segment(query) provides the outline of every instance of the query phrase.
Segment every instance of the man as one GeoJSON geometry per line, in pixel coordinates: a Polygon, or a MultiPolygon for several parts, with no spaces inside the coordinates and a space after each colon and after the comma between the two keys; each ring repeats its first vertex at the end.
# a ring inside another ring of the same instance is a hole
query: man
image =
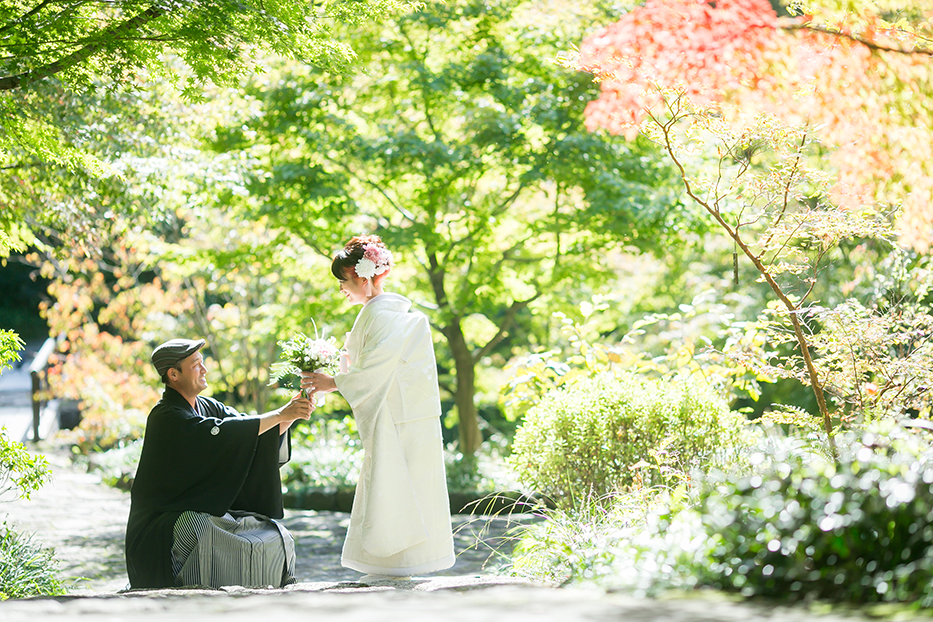
{"type": "Polygon", "coordinates": [[[295,420],[309,418],[314,406],[301,395],[282,408],[257,416],[246,416],[216,400],[198,395],[207,388],[206,369],[201,352],[205,340],[173,339],[157,346],[150,357],[166,388],[162,398],[149,414],[143,447],[132,490],[125,549],[131,588],[160,588],[190,586],[217,587],[230,584],[251,587],[281,586],[294,581],[294,539],[277,520],[284,517],[279,466],[288,459],[288,429],[295,420]]]}

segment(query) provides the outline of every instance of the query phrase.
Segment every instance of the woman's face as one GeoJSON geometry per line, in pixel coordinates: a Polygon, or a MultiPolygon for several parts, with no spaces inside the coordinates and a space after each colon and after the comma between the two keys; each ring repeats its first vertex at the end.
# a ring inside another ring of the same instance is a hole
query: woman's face
{"type": "Polygon", "coordinates": [[[353,305],[365,303],[371,295],[372,286],[368,279],[364,279],[356,275],[355,271],[353,267],[344,268],[344,279],[340,280],[340,290],[348,299],[353,305]]]}

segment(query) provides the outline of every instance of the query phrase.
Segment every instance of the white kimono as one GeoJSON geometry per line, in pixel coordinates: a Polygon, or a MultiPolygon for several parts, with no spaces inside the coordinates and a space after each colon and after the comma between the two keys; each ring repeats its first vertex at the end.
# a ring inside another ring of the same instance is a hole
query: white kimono
{"type": "Polygon", "coordinates": [[[412,302],[400,295],[385,292],[365,303],[344,343],[350,359],[349,371],[335,375],[336,387],[351,406],[365,451],[365,456],[352,508],[349,527],[342,554],[342,565],[364,573],[400,576],[427,573],[448,568],[455,562],[443,452],[440,418],[441,412],[436,366],[431,333],[427,318],[422,313],[410,312],[412,302]]]}

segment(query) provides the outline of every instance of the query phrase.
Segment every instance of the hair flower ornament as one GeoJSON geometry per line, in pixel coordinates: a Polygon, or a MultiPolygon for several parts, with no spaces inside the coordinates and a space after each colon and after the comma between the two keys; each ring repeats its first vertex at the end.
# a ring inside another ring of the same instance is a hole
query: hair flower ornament
{"type": "Polygon", "coordinates": [[[355,271],[358,276],[362,278],[371,278],[387,271],[392,266],[392,255],[389,250],[376,244],[367,244],[363,246],[364,250],[364,255],[357,263],[355,267],[355,271]]]}

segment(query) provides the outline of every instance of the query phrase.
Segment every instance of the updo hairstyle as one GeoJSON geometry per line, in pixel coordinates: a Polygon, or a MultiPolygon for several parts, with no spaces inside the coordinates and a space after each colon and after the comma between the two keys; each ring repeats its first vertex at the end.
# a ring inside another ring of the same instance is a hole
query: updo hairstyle
{"type": "Polygon", "coordinates": [[[364,256],[366,245],[375,245],[383,249],[388,249],[378,235],[361,235],[352,237],[346,244],[344,248],[336,253],[332,262],[331,270],[333,275],[339,280],[343,281],[347,279],[345,271],[348,268],[355,270],[358,263],[364,256]]]}

